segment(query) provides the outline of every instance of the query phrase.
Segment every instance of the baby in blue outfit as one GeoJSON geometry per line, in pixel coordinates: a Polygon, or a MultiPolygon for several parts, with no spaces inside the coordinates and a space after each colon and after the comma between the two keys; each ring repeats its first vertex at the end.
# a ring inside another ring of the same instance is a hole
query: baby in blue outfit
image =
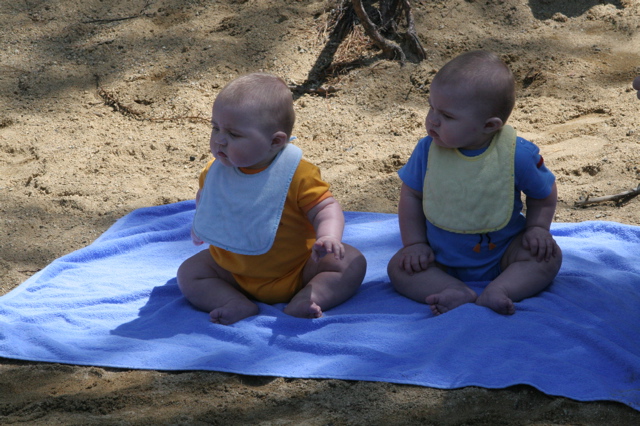
{"type": "Polygon", "coordinates": [[[398,292],[414,300],[428,304],[434,314],[439,315],[466,303],[476,303],[502,314],[514,314],[514,303],[534,295],[548,287],[559,271],[562,260],[561,251],[550,233],[550,226],[555,213],[557,192],[554,175],[547,169],[537,147],[532,143],[517,136],[513,128],[505,124],[515,104],[515,84],[513,74],[499,57],[487,51],[472,51],[461,55],[446,64],[435,76],[430,87],[430,107],[425,124],[428,136],[420,140],[408,162],[399,172],[402,183],[398,212],[403,247],[389,261],[388,272],[392,283],[398,292]],[[479,295],[464,282],[489,281],[488,285],[479,295]],[[526,217],[523,213],[521,193],[525,193],[526,217]]]}

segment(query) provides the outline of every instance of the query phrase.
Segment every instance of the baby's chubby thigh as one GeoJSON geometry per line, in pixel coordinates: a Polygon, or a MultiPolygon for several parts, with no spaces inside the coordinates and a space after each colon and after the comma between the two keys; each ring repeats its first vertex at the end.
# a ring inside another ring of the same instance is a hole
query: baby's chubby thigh
{"type": "Polygon", "coordinates": [[[515,236],[508,246],[503,255],[500,262],[500,266],[503,272],[512,265],[521,262],[535,262],[542,269],[548,269],[557,273],[561,263],[562,255],[560,248],[553,240],[555,247],[555,254],[547,261],[543,260],[539,261],[537,254],[533,252],[530,248],[526,247],[524,241],[524,231],[515,236]]]}
{"type": "Polygon", "coordinates": [[[363,281],[366,273],[367,263],[363,254],[356,248],[344,243],[344,254],[343,258],[336,258],[332,252],[315,261],[310,257],[304,268],[302,281],[305,290],[311,289],[310,294],[311,300],[325,310],[335,306],[345,301],[356,293],[363,281]]]}
{"type": "Polygon", "coordinates": [[[522,261],[526,261],[533,260],[533,256],[530,251],[524,248],[523,241],[523,237],[524,231],[515,236],[508,246],[504,253],[500,262],[501,269],[505,270],[511,265],[517,262],[522,261]]]}
{"type": "Polygon", "coordinates": [[[348,244],[343,243],[344,249],[344,258],[338,258],[332,253],[328,253],[317,261],[314,261],[310,256],[304,268],[302,278],[303,286],[309,283],[316,276],[324,272],[334,273],[340,276],[344,276],[348,281],[357,282],[358,287],[363,281],[367,266],[365,257],[358,249],[348,244]]]}
{"type": "Polygon", "coordinates": [[[524,244],[523,232],[515,237],[508,247],[503,256],[501,262],[502,274],[491,284],[503,288],[506,292],[510,299],[516,302],[532,296],[543,290],[550,285],[560,269],[562,261],[562,253],[559,247],[555,246],[555,253],[547,260],[541,259],[524,244]]]}

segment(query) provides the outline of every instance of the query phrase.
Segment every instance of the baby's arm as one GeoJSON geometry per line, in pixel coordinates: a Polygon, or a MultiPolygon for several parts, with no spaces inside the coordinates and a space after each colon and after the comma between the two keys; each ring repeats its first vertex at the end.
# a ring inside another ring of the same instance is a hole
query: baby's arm
{"type": "Polygon", "coordinates": [[[634,89],[637,90],[637,96],[640,100],[640,76],[639,76],[634,79],[632,84],[634,89]]]}
{"type": "Polygon", "coordinates": [[[526,216],[526,228],[523,237],[523,247],[536,256],[538,261],[548,260],[557,253],[558,247],[550,232],[550,228],[555,212],[557,200],[557,187],[554,182],[550,195],[543,199],[526,198],[527,209],[526,216]]]}
{"type": "Polygon", "coordinates": [[[313,225],[316,232],[316,241],[312,249],[312,259],[316,262],[325,255],[329,253],[333,253],[336,260],[344,259],[345,250],[341,241],[344,228],[344,215],[340,204],[332,197],[328,197],[320,202],[309,211],[307,215],[308,219],[313,225]]]}
{"type": "Polygon", "coordinates": [[[400,268],[406,271],[410,274],[428,269],[429,265],[434,261],[434,254],[428,243],[426,235],[426,219],[424,215],[422,201],[422,194],[403,183],[401,189],[398,211],[400,231],[403,244],[402,254],[400,268]]]}

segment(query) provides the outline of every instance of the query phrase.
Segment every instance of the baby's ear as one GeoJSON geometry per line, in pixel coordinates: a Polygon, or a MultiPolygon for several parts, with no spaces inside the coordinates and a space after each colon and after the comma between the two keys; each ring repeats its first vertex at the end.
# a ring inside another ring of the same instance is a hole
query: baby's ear
{"type": "Polygon", "coordinates": [[[289,140],[289,138],[286,134],[285,132],[279,131],[275,133],[274,133],[272,137],[272,146],[275,148],[280,148],[284,147],[289,140]]]}
{"type": "Polygon", "coordinates": [[[484,133],[493,133],[498,131],[503,127],[504,123],[501,118],[495,117],[494,117],[487,119],[484,125],[484,133]]]}

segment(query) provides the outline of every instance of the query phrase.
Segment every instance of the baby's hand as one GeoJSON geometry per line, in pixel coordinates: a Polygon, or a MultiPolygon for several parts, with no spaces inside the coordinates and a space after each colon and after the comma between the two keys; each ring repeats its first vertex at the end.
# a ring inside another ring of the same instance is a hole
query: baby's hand
{"type": "Polygon", "coordinates": [[[194,232],[192,228],[191,231],[191,238],[194,245],[201,245],[204,243],[194,232]]]}
{"type": "Polygon", "coordinates": [[[435,260],[433,251],[429,245],[425,243],[417,243],[405,247],[401,250],[402,255],[400,259],[400,268],[406,271],[410,276],[414,273],[420,272],[428,269],[430,264],[435,260]]]}
{"type": "Polygon", "coordinates": [[[522,244],[524,248],[530,251],[532,255],[536,257],[539,263],[543,260],[548,261],[557,253],[558,247],[550,232],[544,228],[538,226],[527,228],[523,236],[522,244]]]}
{"type": "Polygon", "coordinates": [[[344,258],[345,250],[343,245],[339,239],[329,236],[325,236],[319,238],[315,243],[312,248],[312,259],[316,262],[318,261],[327,254],[334,253],[335,260],[340,260],[344,258]]]}

